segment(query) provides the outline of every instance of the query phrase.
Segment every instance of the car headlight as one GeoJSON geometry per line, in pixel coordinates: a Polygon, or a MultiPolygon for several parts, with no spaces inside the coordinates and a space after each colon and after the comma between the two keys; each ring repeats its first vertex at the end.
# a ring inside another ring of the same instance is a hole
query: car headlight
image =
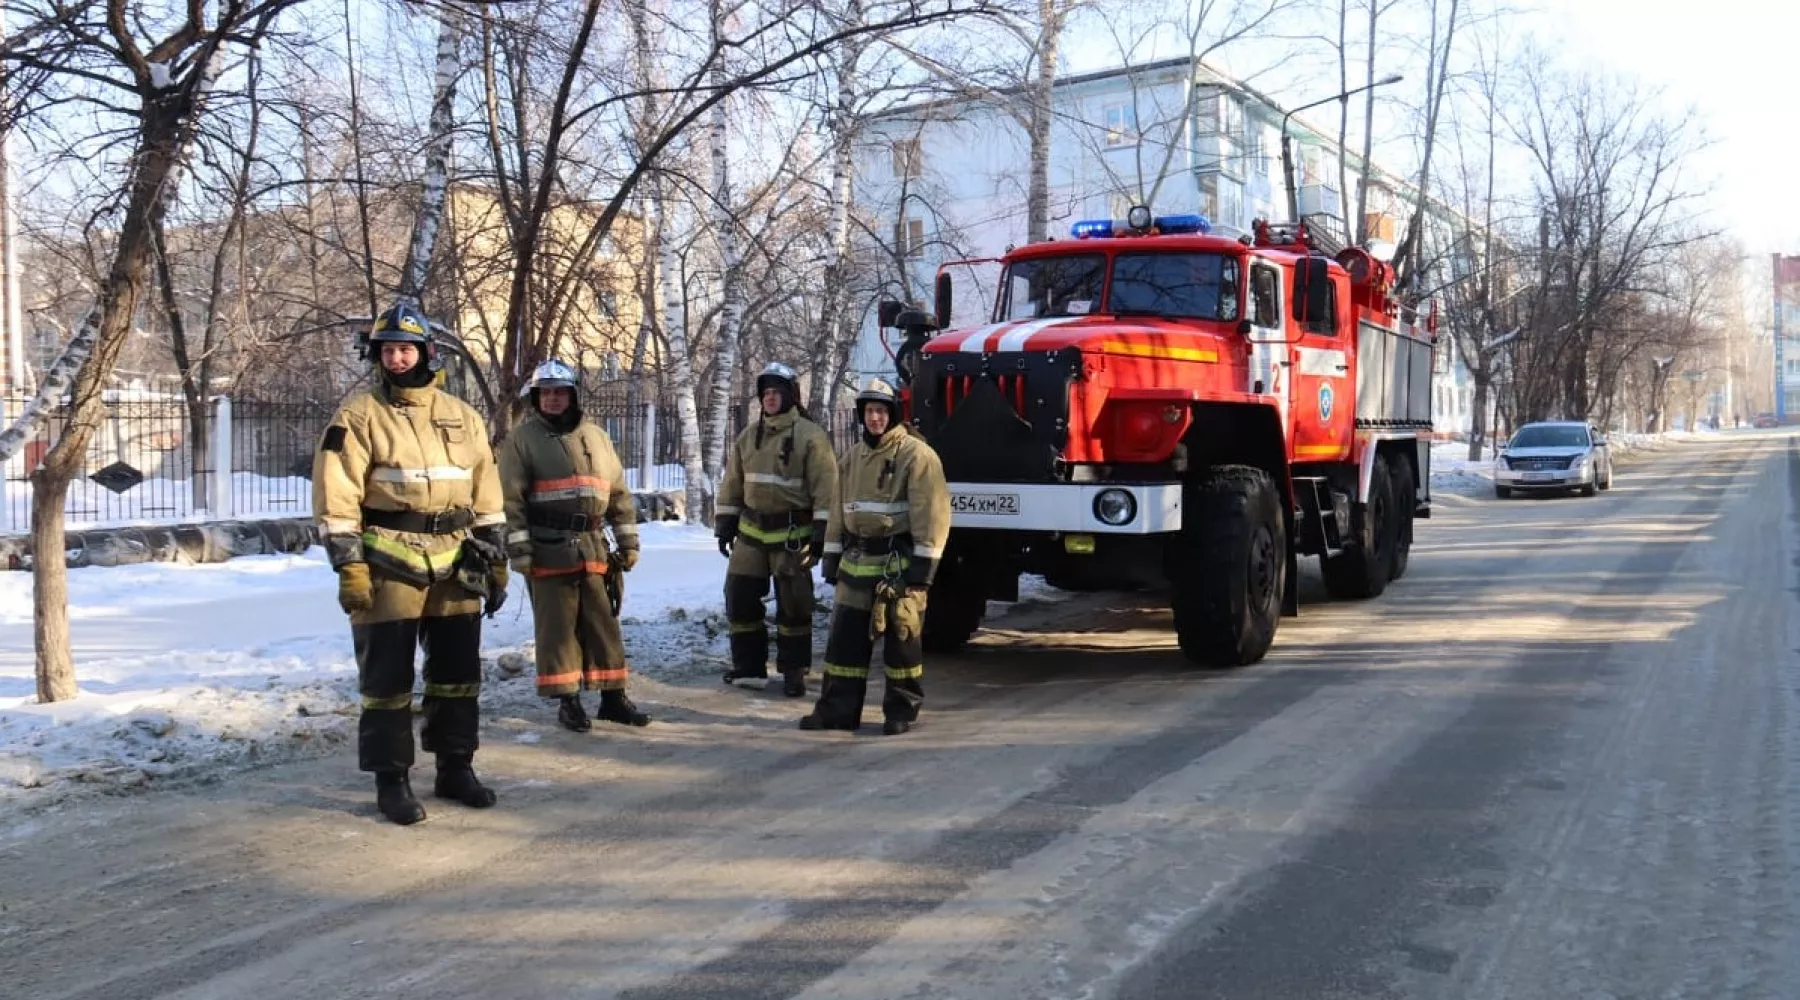
{"type": "Polygon", "coordinates": [[[1103,490],[1096,495],[1093,504],[1094,515],[1101,522],[1110,526],[1122,526],[1128,524],[1135,518],[1137,511],[1137,502],[1129,491],[1115,488],[1103,490]]]}

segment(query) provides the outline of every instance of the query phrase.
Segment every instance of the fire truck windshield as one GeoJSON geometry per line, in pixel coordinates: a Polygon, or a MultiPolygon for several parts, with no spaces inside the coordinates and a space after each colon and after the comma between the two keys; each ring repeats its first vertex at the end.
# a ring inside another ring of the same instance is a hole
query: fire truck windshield
{"type": "Polygon", "coordinates": [[[1122,254],[1115,259],[1107,312],[1116,315],[1133,314],[1232,321],[1239,317],[1239,267],[1237,258],[1217,253],[1194,252],[1122,254]]]}
{"type": "Polygon", "coordinates": [[[1007,267],[1003,295],[997,305],[996,321],[1010,321],[1062,316],[1084,315],[1098,311],[1106,258],[1100,254],[1082,254],[1073,256],[1036,258],[1013,262],[1007,267]]]}

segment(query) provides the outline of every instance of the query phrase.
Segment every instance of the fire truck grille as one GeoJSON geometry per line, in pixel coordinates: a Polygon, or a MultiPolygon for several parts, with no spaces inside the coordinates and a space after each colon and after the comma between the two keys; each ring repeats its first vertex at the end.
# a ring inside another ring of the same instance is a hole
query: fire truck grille
{"type": "Polygon", "coordinates": [[[1076,351],[1050,353],[995,354],[979,357],[963,355],[927,355],[915,383],[915,409],[923,435],[938,453],[950,480],[969,482],[1054,482],[1058,456],[1066,443],[1069,385],[1080,362],[1076,351]]]}

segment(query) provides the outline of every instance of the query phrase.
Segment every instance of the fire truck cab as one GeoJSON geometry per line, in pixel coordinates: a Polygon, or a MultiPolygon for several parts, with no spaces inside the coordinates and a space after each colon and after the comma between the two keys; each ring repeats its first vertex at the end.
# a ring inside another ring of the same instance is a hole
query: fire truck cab
{"type": "Polygon", "coordinates": [[[1394,271],[1358,247],[1327,255],[1300,225],[1256,224],[1254,235],[1217,235],[1200,215],[1152,217],[1139,207],[1128,221],[1077,222],[1070,238],[1019,247],[1005,255],[990,324],[945,332],[954,294],[948,272],[939,272],[935,315],[888,308],[882,319],[907,335],[899,357],[911,422],[940,455],[952,493],[953,528],[924,623],[928,649],[956,649],[975,632],[989,600],[1016,600],[1020,573],[1042,574],[1054,586],[1075,590],[1167,588],[1181,648],[1195,662],[1224,667],[1251,663],[1266,655],[1282,615],[1297,613],[1297,557],[1317,555],[1334,598],[1374,598],[1406,570],[1415,517],[1427,517],[1433,324],[1415,325],[1391,296],[1394,271]]]}

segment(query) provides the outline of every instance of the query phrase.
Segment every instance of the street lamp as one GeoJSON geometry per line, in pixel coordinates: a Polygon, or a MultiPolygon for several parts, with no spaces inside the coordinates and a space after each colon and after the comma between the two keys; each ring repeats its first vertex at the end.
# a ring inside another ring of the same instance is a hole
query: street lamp
{"type": "Polygon", "coordinates": [[[1335,101],[1347,101],[1349,97],[1368,90],[1403,81],[1403,76],[1397,73],[1382,79],[1290,110],[1284,114],[1282,121],[1281,148],[1288,212],[1291,221],[1298,222],[1300,218],[1298,208],[1290,137],[1288,133],[1289,120],[1295,113],[1335,101]]]}

